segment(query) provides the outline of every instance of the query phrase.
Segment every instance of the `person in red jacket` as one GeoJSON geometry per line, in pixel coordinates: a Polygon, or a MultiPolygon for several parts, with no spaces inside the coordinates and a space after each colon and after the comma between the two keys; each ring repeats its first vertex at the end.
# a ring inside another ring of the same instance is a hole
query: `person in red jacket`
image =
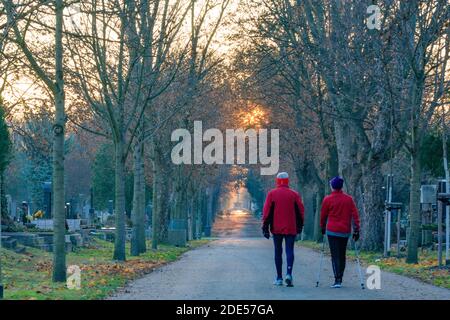
{"type": "Polygon", "coordinates": [[[276,181],[277,187],[268,193],[263,210],[262,225],[263,236],[269,239],[272,232],[275,251],[275,261],[277,276],[274,285],[283,285],[282,270],[282,250],[283,238],[285,241],[287,265],[286,285],[290,287],[293,286],[292,270],[294,261],[294,244],[296,236],[302,232],[304,217],[304,207],[300,195],[295,191],[289,188],[289,177],[286,172],[282,172],[277,175],[276,181]]]}
{"type": "Polygon", "coordinates": [[[324,198],[321,209],[320,223],[322,230],[322,234],[327,234],[332,260],[332,265],[335,278],[335,283],[330,287],[335,288],[341,288],[342,282],[346,261],[346,249],[348,240],[352,233],[352,223],[353,225],[353,240],[356,241],[359,239],[360,221],[357,208],[352,197],[342,191],[344,180],[338,176],[330,180],[330,185],[332,189],[332,193],[324,198]]]}

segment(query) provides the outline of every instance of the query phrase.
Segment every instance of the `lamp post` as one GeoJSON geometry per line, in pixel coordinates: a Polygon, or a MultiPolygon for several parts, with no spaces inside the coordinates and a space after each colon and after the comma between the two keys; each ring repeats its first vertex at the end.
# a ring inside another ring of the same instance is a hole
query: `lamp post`
{"type": "MultiPolygon", "coordinates": [[[[400,241],[401,237],[400,236],[401,228],[400,221],[401,215],[402,203],[398,202],[386,202],[385,205],[385,210],[391,215],[392,211],[395,211],[397,216],[397,257],[400,257],[400,241]]],[[[389,249],[385,244],[385,256],[389,255],[389,249]]],[[[390,234],[389,233],[389,238],[390,238],[390,234]]],[[[388,243],[390,243],[390,240],[389,241],[388,243]]]]}

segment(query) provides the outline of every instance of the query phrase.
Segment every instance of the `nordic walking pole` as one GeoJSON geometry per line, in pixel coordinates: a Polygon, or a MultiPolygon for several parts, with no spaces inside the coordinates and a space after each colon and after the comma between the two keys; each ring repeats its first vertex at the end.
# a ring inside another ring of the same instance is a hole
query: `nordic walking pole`
{"type": "Polygon", "coordinates": [[[323,255],[324,257],[325,245],[326,239],[327,238],[323,237],[322,251],[321,252],[320,263],[318,272],[317,276],[316,287],[320,286],[319,285],[321,269],[322,269],[323,255]]]}
{"type": "Polygon", "coordinates": [[[358,250],[357,251],[356,241],[353,241],[354,245],[355,255],[356,255],[358,271],[360,280],[360,284],[362,289],[365,289],[361,268],[359,257],[358,250]]]}

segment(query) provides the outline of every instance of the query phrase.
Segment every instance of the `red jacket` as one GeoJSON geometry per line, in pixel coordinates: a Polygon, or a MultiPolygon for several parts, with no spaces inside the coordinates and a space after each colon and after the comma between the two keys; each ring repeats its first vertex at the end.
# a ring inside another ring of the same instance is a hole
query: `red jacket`
{"type": "Polygon", "coordinates": [[[354,231],[359,231],[360,227],[360,221],[357,209],[352,197],[348,195],[340,190],[335,190],[329,195],[325,197],[322,203],[320,222],[321,228],[332,232],[341,233],[351,233],[351,225],[353,220],[354,231]]]}
{"type": "Polygon", "coordinates": [[[263,210],[263,216],[262,220],[263,224],[263,229],[268,229],[269,227],[272,234],[297,235],[303,226],[304,216],[304,207],[300,195],[295,191],[289,188],[288,183],[279,185],[268,193],[263,210]]]}

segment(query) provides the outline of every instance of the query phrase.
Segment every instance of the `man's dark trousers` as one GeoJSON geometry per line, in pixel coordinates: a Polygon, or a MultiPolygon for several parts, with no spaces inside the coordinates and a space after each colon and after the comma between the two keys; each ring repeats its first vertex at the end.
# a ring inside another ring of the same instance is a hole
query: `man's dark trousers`
{"type": "Polygon", "coordinates": [[[287,267],[287,274],[292,274],[292,270],[294,261],[294,246],[296,235],[291,235],[273,234],[273,238],[275,250],[275,262],[277,273],[277,278],[280,279],[282,278],[282,257],[283,249],[282,247],[283,241],[284,238],[285,240],[287,267]]]}

